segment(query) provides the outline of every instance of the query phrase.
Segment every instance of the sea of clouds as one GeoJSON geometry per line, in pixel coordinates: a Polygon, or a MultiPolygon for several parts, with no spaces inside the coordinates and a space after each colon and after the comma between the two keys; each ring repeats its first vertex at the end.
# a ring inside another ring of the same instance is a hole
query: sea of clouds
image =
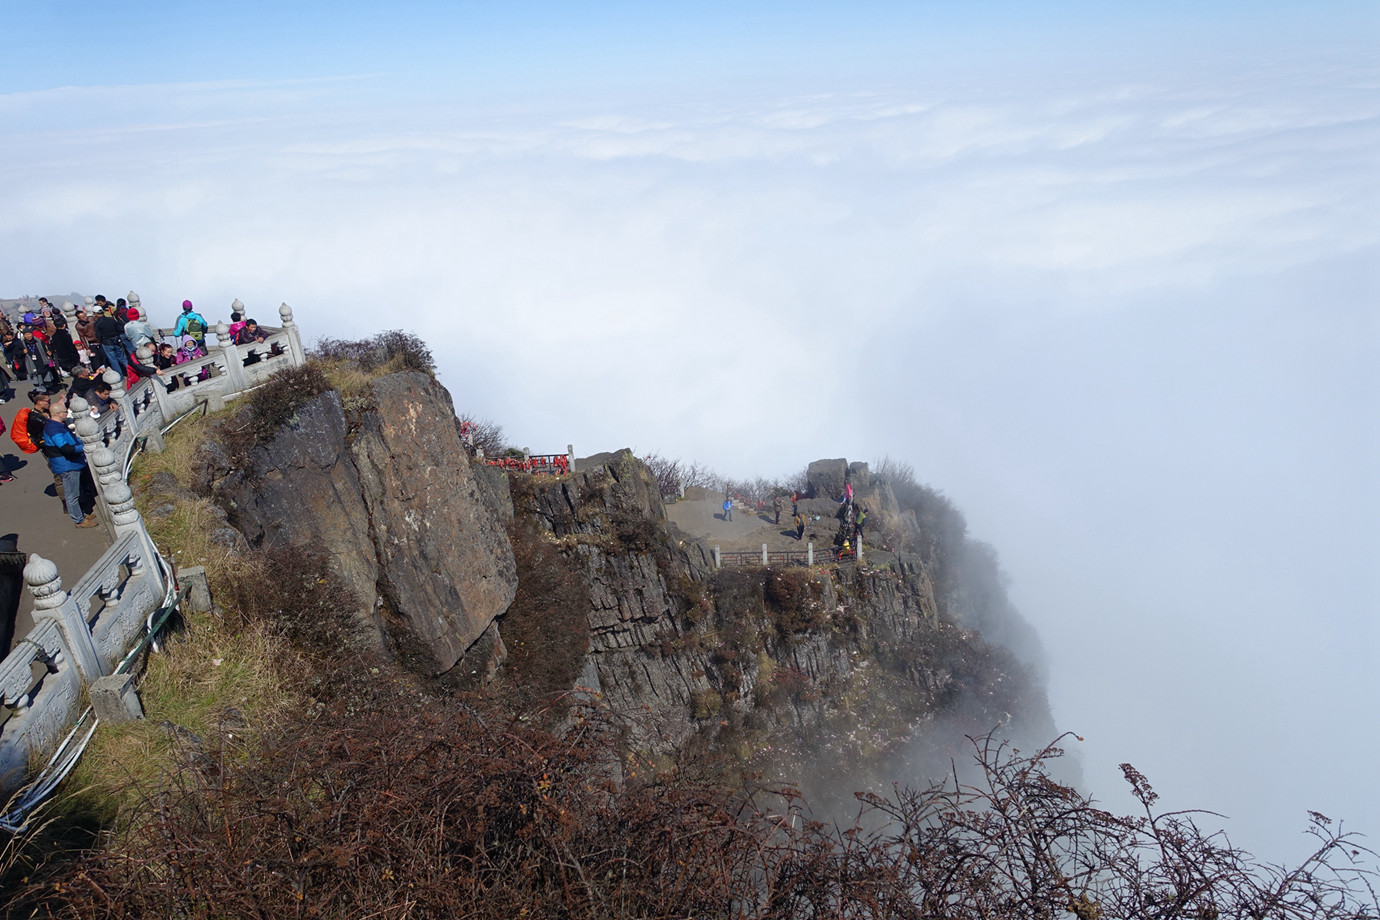
{"type": "Polygon", "coordinates": [[[1183,70],[883,86],[872,91],[810,95],[738,94],[670,102],[482,106],[382,88],[370,79],[75,88],[0,96],[8,140],[0,156],[0,260],[7,296],[76,291],[118,296],[133,288],[164,324],[184,297],[220,319],[237,296],[265,323],[286,300],[310,339],[406,328],[430,341],[459,410],[499,420],[518,446],[589,453],[625,446],[703,461],[731,476],[788,474],[818,456],[901,457],[954,498],[1007,564],[1014,598],[1050,646],[1056,719],[1087,736],[1085,772],[1094,791],[1115,801],[1116,761],[1131,760],[1184,805],[1227,811],[1244,842],[1285,851],[1307,808],[1337,812],[1380,834],[1366,767],[1377,752],[1371,670],[1377,642],[1377,290],[1380,121],[1372,60],[1270,62],[1183,70]]]}

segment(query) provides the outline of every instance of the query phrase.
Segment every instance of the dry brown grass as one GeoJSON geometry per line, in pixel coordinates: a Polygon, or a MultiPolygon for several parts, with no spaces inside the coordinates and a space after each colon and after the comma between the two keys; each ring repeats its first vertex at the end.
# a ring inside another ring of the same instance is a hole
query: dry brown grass
{"type": "Polygon", "coordinates": [[[318,365],[331,385],[341,393],[342,401],[365,395],[373,381],[389,374],[400,372],[407,369],[405,362],[401,356],[395,356],[383,364],[367,369],[356,362],[345,359],[313,359],[313,363],[318,365]]]}
{"type": "Polygon", "coordinates": [[[208,750],[224,741],[235,750],[298,703],[285,689],[281,671],[292,660],[284,642],[262,626],[253,625],[235,631],[211,613],[191,616],[182,632],[167,640],[161,652],[150,654],[139,687],[145,720],[100,727],[69,781],[69,786],[86,790],[85,796],[104,803],[111,811],[144,798],[179,761],[196,752],[188,734],[172,731],[169,724],[201,738],[208,750]]]}

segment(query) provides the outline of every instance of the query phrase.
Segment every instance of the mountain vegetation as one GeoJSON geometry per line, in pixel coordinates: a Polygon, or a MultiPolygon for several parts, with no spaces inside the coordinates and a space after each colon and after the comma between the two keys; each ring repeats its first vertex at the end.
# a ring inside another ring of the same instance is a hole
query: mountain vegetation
{"type": "MultiPolygon", "coordinates": [[[[1297,866],[1263,865],[1211,827],[1211,813],[1162,810],[1146,777],[1122,765],[1141,812],[1114,816],[1076,790],[1044,702],[1037,640],[1007,600],[995,552],[970,537],[959,509],[900,463],[839,467],[875,511],[869,563],[715,568],[709,549],[668,522],[661,497],[707,469],[623,451],[583,459],[570,474],[552,478],[488,467],[471,458],[449,396],[431,377],[430,351],[413,337],[393,332],[361,343],[325,342],[313,361],[235,407],[170,432],[166,453],[144,458],[133,476],[150,530],[171,557],[206,566],[217,610],[190,616],[141,675],[145,721],[104,728],[64,794],[0,850],[6,916],[79,918],[398,917],[528,918],[896,918],[1378,918],[1374,853],[1324,815],[1311,816],[1316,850],[1297,866]]],[[[820,461],[788,483],[712,483],[745,491],[831,492],[836,461],[820,461]]],[[[482,434],[500,454],[502,429],[484,421],[482,434]]],[[[809,498],[822,515],[838,505],[831,494],[809,498]]]]}

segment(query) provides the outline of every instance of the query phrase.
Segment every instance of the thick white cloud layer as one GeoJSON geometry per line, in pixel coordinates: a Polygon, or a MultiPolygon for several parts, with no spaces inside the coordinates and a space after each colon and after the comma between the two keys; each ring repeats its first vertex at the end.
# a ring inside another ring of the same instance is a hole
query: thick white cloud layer
{"type": "Polygon", "coordinates": [[[8,294],[137,289],[158,320],[186,296],[220,316],[237,295],[265,318],[286,299],[308,333],[344,338],[402,326],[431,341],[460,410],[493,417],[533,450],[637,448],[702,460],[730,475],[784,474],[819,456],[902,456],[968,511],[974,533],[996,544],[1013,577],[1013,596],[1050,644],[1057,719],[1088,737],[1086,774],[1095,791],[1116,801],[1116,760],[1136,762],[1174,803],[1228,812],[1241,842],[1268,854],[1290,846],[1307,808],[1335,811],[1380,834],[1368,773],[1378,737],[1370,673],[1377,656],[1377,276],[1376,72],[1365,64],[1137,74],[1135,79],[894,87],[873,93],[550,111],[379,105],[368,81],[91,88],[0,96],[11,141],[0,155],[1,262],[8,294]]]}

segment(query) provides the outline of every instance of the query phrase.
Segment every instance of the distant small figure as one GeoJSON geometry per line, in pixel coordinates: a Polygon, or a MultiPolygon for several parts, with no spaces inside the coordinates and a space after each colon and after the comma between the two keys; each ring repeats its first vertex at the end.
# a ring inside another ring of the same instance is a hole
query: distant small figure
{"type": "Polygon", "coordinates": [[[782,507],[782,497],[778,494],[773,497],[773,507],[775,518],[775,526],[779,526],[782,507]]]}
{"type": "Polygon", "coordinates": [[[854,526],[856,542],[861,545],[863,538],[864,529],[867,512],[866,506],[861,506],[858,511],[854,526]]]}
{"type": "Polygon", "coordinates": [[[723,507],[724,517],[726,521],[731,522],[732,520],[732,515],[733,501],[731,497],[729,497],[724,500],[723,507]]]}
{"type": "Polygon", "coordinates": [[[796,516],[798,513],[799,490],[792,492],[792,517],[796,516]]]}
{"type": "Polygon", "coordinates": [[[796,536],[797,542],[802,540],[806,524],[804,517],[798,513],[793,516],[793,520],[796,528],[796,536]]]}

